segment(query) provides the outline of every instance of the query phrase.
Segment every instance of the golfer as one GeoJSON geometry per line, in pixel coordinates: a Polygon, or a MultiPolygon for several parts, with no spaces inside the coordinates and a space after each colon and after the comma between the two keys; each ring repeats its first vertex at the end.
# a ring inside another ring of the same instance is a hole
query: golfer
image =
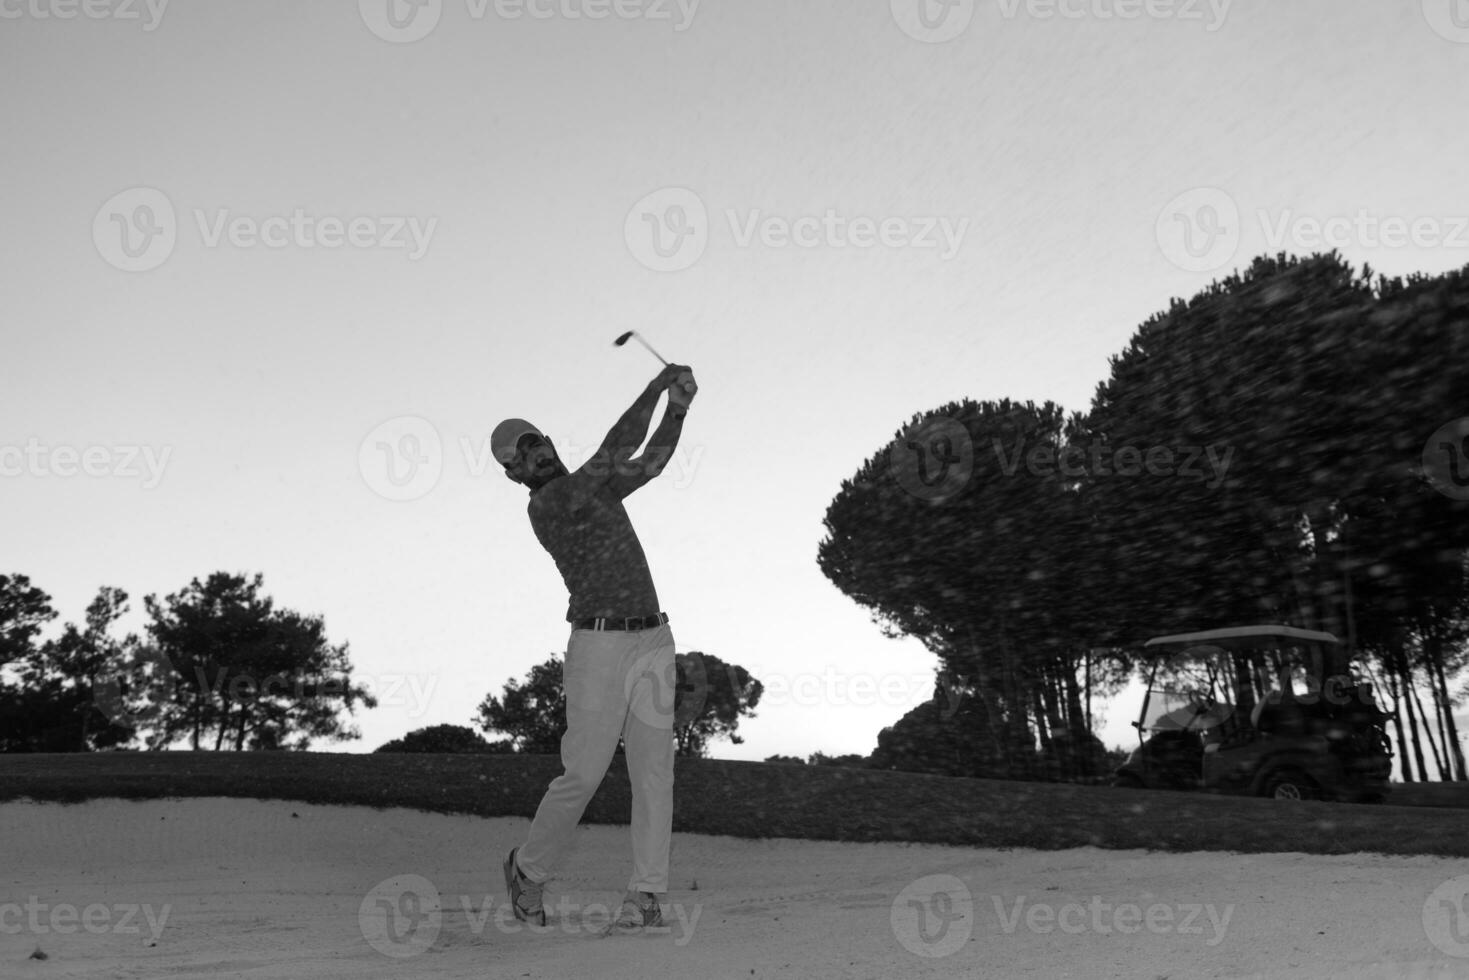
{"type": "Polygon", "coordinates": [[[631,830],[634,866],[626,897],[607,931],[633,931],[664,926],[660,898],[667,891],[672,817],[674,640],[659,602],[644,552],[621,500],[659,475],[676,448],[689,402],[696,391],[689,367],[670,364],[648,385],[608,433],[596,455],[575,472],[568,472],[550,440],[524,419],[507,419],[492,432],[492,449],[511,480],[530,488],[528,513],[535,535],[554,560],[568,590],[570,632],[563,671],[567,708],[561,755],[565,772],[553,781],[543,797],[524,843],[511,849],[504,862],[506,885],[516,917],[544,926],[543,886],[555,873],[585,809],[602,780],[622,738],[632,789],[631,830]],[[669,390],[669,405],[642,454],[631,455],[644,440],[661,393],[669,390]]]}

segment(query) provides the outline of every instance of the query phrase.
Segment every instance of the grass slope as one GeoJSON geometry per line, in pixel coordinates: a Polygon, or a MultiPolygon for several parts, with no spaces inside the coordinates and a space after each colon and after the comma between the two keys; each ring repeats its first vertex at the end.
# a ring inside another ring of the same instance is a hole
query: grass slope
{"type": "MultiPolygon", "coordinates": [[[[1184,851],[1428,854],[1469,857],[1464,811],[1446,805],[1469,794],[1417,792],[1430,806],[1375,806],[1283,801],[1184,793],[967,779],[865,770],[702,759],[678,760],[674,826],[677,831],[749,838],[780,837],[850,841],[902,841],[1001,848],[1057,849],[1077,846],[1184,851]]],[[[162,752],[0,756],[0,801],[23,799],[71,803],[96,798],[244,797],[496,816],[532,817],[545,787],[561,770],[555,756],[386,754],[162,752]]],[[[619,757],[586,811],[587,823],[626,824],[631,794],[626,771],[619,757]]]]}

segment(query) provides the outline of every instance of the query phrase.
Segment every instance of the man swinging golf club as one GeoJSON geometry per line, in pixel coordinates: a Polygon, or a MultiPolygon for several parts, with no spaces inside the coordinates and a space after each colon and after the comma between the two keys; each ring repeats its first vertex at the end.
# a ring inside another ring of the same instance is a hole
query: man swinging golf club
{"type": "Polygon", "coordinates": [[[565,656],[566,730],[560,743],[564,771],[547,789],[523,844],[510,850],[504,861],[505,884],[517,919],[544,926],[543,888],[565,854],[584,810],[603,778],[622,738],[632,789],[631,831],[634,867],[624,902],[606,931],[628,932],[664,926],[659,896],[667,892],[672,815],[674,642],[640,543],[621,500],[659,475],[677,446],[688,405],[696,390],[689,367],[668,364],[615,423],[592,459],[574,472],[567,471],[550,440],[524,419],[507,419],[492,433],[492,449],[511,480],[530,488],[529,518],[536,537],[553,558],[570,594],[567,618],[572,627],[565,656]],[[669,405],[642,454],[631,456],[644,439],[661,393],[669,390],[669,405]]]}

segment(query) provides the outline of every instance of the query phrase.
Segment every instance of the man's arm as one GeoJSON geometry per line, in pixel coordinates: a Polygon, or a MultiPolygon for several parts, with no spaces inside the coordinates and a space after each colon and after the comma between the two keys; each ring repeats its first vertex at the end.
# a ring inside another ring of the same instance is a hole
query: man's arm
{"type": "Polygon", "coordinates": [[[598,456],[615,463],[632,456],[633,452],[641,445],[647,433],[658,399],[671,381],[664,376],[669,373],[667,369],[656,377],[634,401],[609,431],[598,451],[598,456]]]}
{"type": "Polygon", "coordinates": [[[685,409],[670,402],[660,423],[650,438],[647,446],[641,454],[615,467],[608,482],[619,499],[624,498],[661,474],[676,449],[682,431],[685,409]]]}
{"type": "MultiPolygon", "coordinates": [[[[650,437],[644,451],[636,457],[631,457],[629,450],[614,457],[608,482],[619,499],[624,498],[661,474],[676,448],[680,437],[687,405],[678,405],[671,396],[661,421],[650,437]]],[[[685,365],[669,365],[650,386],[656,402],[657,395],[677,381],[681,375],[693,373],[685,365]]]]}
{"type": "MultiPolygon", "coordinates": [[[[672,452],[671,448],[652,474],[644,474],[650,455],[647,451],[633,459],[633,454],[644,440],[660,395],[688,368],[681,365],[668,365],[649,384],[609,431],[597,452],[571,476],[576,486],[575,499],[583,498],[604,483],[613,482],[619,498],[624,497],[657,475],[672,452]]],[[[670,438],[665,429],[672,413],[668,412],[650,442],[648,449],[670,438]]],[[[677,431],[681,429],[681,418],[671,437],[673,446],[677,441],[677,431]]]]}

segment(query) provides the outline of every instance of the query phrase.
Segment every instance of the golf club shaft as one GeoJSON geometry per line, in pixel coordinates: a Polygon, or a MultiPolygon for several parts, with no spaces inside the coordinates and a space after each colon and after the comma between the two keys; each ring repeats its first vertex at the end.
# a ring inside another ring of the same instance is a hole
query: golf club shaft
{"type": "Polygon", "coordinates": [[[643,346],[666,366],[670,363],[664,358],[639,334],[634,332],[632,336],[640,342],[643,346]]]}

